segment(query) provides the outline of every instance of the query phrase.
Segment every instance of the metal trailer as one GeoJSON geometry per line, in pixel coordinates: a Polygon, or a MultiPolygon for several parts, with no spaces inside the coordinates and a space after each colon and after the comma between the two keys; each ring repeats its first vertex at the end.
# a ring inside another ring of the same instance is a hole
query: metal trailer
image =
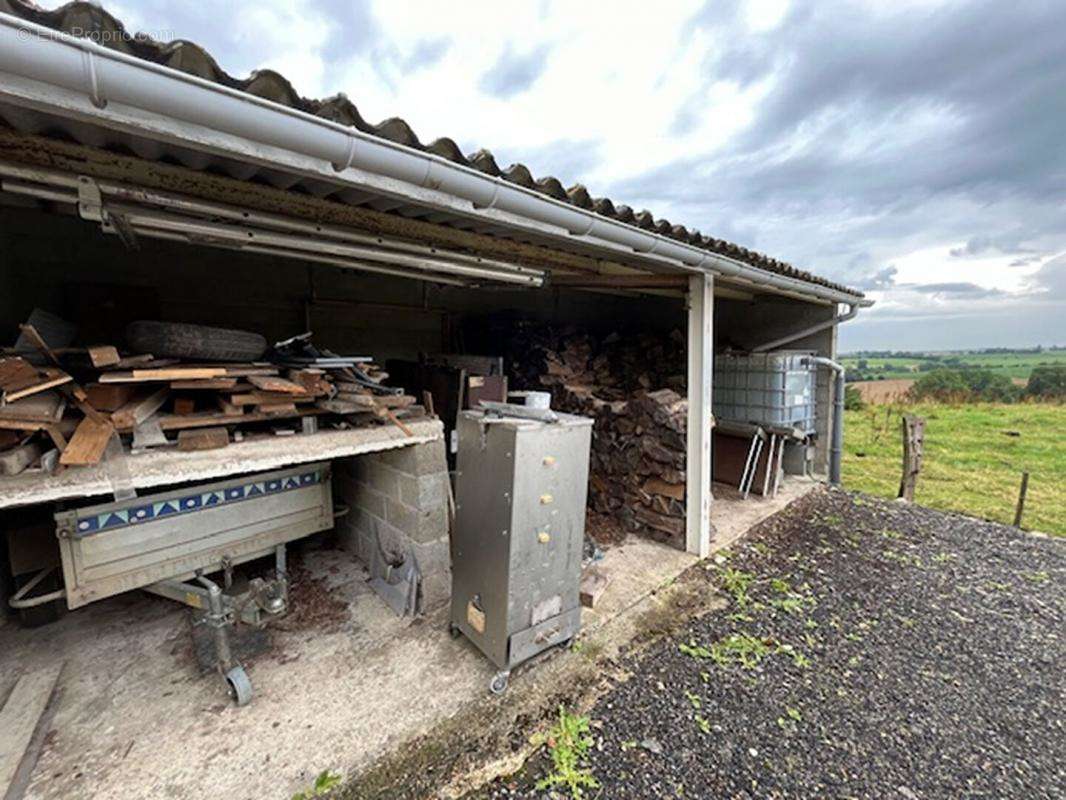
{"type": "Polygon", "coordinates": [[[571,640],[580,631],[580,585],[592,419],[553,412],[554,421],[495,416],[491,412],[467,411],[460,415],[455,529],[453,535],[453,581],[450,626],[453,635],[464,634],[500,669],[489,685],[494,694],[505,691],[511,669],[548,649],[571,640]]]}
{"type": "Polygon", "coordinates": [[[63,511],[55,515],[64,586],[56,591],[31,597],[33,591],[56,567],[43,568],[10,599],[14,608],[27,608],[65,599],[70,610],[137,588],[189,605],[200,623],[213,631],[216,665],[234,702],[243,706],[252,698],[251,682],[230,648],[230,632],[237,623],[260,627],[288,610],[288,589],[284,544],[334,526],[329,462],[318,462],[211,483],[186,485],[172,491],[63,511]],[[273,578],[254,578],[241,590],[234,589],[231,570],[238,564],[273,554],[276,560],[273,578]],[[205,575],[219,570],[225,575],[222,587],[205,575]]]}

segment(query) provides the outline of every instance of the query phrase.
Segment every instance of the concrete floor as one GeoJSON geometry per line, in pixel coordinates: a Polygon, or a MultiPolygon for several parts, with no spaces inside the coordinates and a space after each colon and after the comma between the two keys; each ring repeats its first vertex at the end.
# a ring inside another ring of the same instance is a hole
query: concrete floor
{"type": "MultiPolygon", "coordinates": [[[[368,587],[366,570],[347,553],[307,543],[302,561],[310,580],[293,593],[294,607],[331,597],[342,602],[330,612],[283,620],[272,634],[272,648],[248,665],[256,696],[250,705],[240,710],[230,705],[217,678],[202,675],[192,654],[187,611],[168,601],[137,592],[114,598],[72,612],[55,624],[32,631],[0,622],[0,698],[22,672],[56,661],[65,662],[51,728],[25,797],[32,800],[114,797],[205,798],[286,798],[307,785],[324,769],[352,776],[394,748],[484,700],[493,669],[469,643],[447,636],[445,608],[417,621],[397,619],[368,587]]],[[[694,557],[633,536],[625,544],[608,550],[601,565],[612,581],[594,611],[585,610],[583,637],[617,624],[620,636],[626,635],[622,617],[694,562],[694,557]]],[[[711,514],[716,528],[715,549],[727,546],[752,526],[811,489],[815,484],[795,478],[784,485],[777,499],[741,501],[719,486],[711,514]]],[[[509,695],[523,692],[522,670],[513,674],[509,695]]]]}

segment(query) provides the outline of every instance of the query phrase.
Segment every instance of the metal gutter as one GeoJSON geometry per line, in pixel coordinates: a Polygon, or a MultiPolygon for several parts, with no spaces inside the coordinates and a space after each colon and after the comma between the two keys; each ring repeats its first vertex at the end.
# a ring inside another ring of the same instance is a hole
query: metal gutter
{"type": "Polygon", "coordinates": [[[343,175],[352,167],[417,187],[440,192],[468,201],[474,211],[497,210],[562,229],[589,245],[611,248],[624,247],[641,256],[652,257],[688,271],[708,272],[822,300],[866,306],[873,302],[836,289],[777,274],[607,218],[437,156],[366,134],[356,129],[150,62],[4,14],[0,14],[0,71],[83,95],[99,110],[113,102],[182,123],[193,124],[331,164],[339,182],[352,184],[343,175]]]}

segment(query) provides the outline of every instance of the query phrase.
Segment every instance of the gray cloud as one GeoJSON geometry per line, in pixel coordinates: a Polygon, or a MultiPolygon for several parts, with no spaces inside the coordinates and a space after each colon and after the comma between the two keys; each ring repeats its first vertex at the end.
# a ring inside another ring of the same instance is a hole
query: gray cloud
{"type": "Polygon", "coordinates": [[[997,239],[987,236],[978,236],[970,239],[961,247],[951,248],[950,253],[951,257],[962,258],[974,257],[992,253],[998,253],[1008,255],[1018,255],[1031,254],[1035,252],[1030,248],[1024,247],[1019,244],[1017,238],[1007,236],[997,239]]]}
{"type": "Polygon", "coordinates": [[[911,284],[906,287],[913,291],[925,294],[972,299],[1000,296],[1004,294],[1003,290],[986,288],[970,282],[938,282],[940,283],[917,284],[911,284]]]}
{"type": "Polygon", "coordinates": [[[881,290],[890,288],[896,284],[895,277],[899,270],[894,265],[887,265],[868,276],[856,282],[858,288],[865,291],[874,290],[881,290]]]}
{"type": "Polygon", "coordinates": [[[526,53],[517,53],[509,44],[501,54],[495,65],[487,72],[483,74],[479,82],[479,88],[484,92],[502,99],[509,98],[530,88],[540,76],[546,68],[550,49],[549,45],[542,45],[526,53]]]}
{"type": "MultiPolygon", "coordinates": [[[[874,12],[849,2],[795,4],[779,27],[762,34],[737,35],[733,7],[710,1],[692,24],[709,30],[718,45],[707,50],[701,88],[670,123],[676,133],[699,125],[702,94],[719,81],[768,87],[750,125],[719,149],[685,157],[608,187],[613,199],[654,208],[666,205],[684,210],[683,223],[724,238],[727,230],[751,230],[750,238],[738,241],[826,276],[871,289],[892,288],[891,260],[903,253],[965,241],[956,254],[960,259],[990,253],[1017,254],[1020,267],[1066,247],[1062,186],[1066,184],[1066,150],[1061,143],[1062,120],[1066,118],[1066,49],[1060,32],[1066,28],[1066,4],[1023,0],[1017,3],[977,0],[931,10],[912,8],[874,12]]],[[[1066,315],[1050,324],[1048,337],[1066,339],[1066,315]]],[[[977,295],[972,291],[952,294],[961,301],[977,295]]]]}
{"type": "Polygon", "coordinates": [[[1062,310],[1066,312],[1066,253],[1050,260],[1041,267],[1033,276],[1033,283],[1036,288],[1043,293],[1045,299],[1060,302],[1063,306],[1062,310]]]}

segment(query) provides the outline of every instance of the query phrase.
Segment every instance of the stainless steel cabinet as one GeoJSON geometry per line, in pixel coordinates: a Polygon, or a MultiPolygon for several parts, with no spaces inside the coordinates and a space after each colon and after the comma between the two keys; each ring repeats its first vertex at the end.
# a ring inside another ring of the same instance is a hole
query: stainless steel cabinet
{"type": "Polygon", "coordinates": [[[572,639],[580,629],[579,589],[583,543],[592,419],[563,414],[554,422],[487,415],[477,410],[460,415],[456,489],[457,514],[453,542],[452,631],[464,633],[501,671],[492,682],[493,691],[503,691],[511,668],[547,649],[572,639]]]}

